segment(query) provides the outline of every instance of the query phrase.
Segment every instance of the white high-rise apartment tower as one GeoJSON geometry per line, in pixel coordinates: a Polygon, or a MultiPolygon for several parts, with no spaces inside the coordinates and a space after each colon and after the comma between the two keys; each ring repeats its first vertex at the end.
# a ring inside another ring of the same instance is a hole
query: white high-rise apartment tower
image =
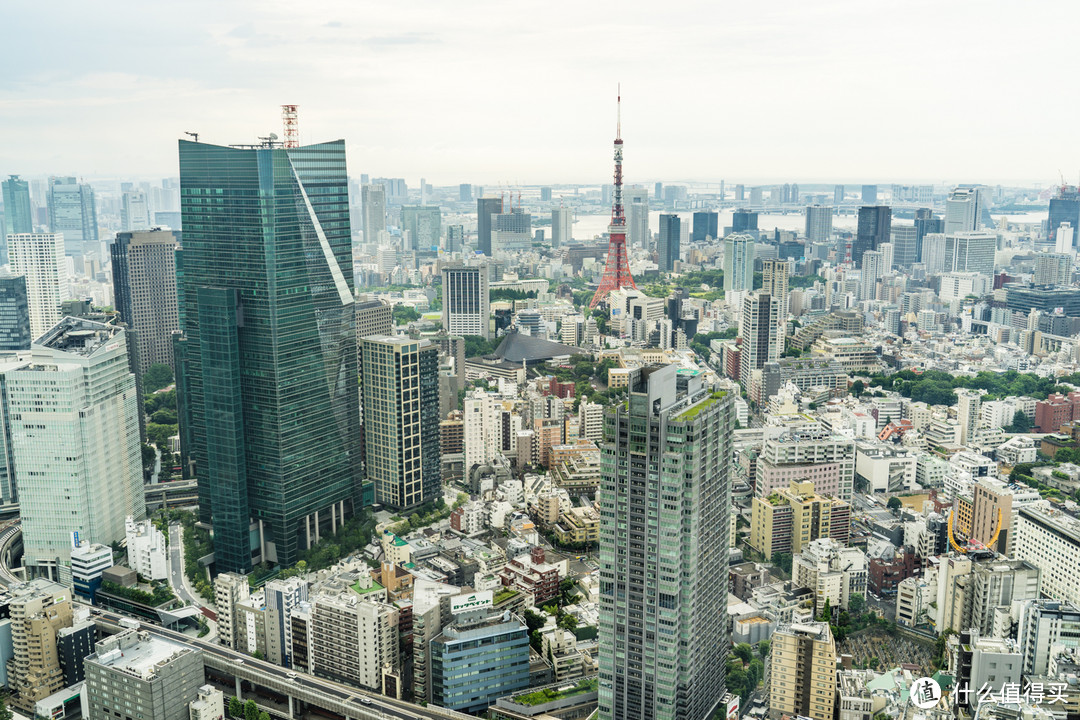
{"type": "Polygon", "coordinates": [[[62,233],[17,233],[8,236],[8,250],[12,274],[25,275],[32,338],[36,339],[60,320],[60,304],[71,297],[66,268],[64,238],[62,233]]]}
{"type": "Polygon", "coordinates": [[[753,271],[755,252],[755,243],[753,237],[747,234],[733,234],[725,238],[724,271],[724,293],[741,290],[753,290],[753,271]]]}

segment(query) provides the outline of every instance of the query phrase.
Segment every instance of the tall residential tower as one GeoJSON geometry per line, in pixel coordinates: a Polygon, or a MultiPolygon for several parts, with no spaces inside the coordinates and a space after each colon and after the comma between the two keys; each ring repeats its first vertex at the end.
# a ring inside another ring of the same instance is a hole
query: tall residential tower
{"type": "Polygon", "coordinates": [[[726,613],[731,439],[734,423],[733,396],[703,389],[698,379],[681,379],[674,365],[646,367],[631,373],[628,404],[620,404],[606,417],[601,488],[599,678],[599,719],[604,720],[707,720],[725,691],[725,668],[730,642],[726,613]]]}

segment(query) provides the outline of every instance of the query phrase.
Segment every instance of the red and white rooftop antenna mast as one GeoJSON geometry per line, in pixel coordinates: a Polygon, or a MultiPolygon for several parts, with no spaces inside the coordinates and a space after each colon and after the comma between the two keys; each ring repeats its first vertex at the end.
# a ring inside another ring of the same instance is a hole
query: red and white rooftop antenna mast
{"type": "Polygon", "coordinates": [[[283,134],[283,147],[288,148],[295,148],[299,147],[299,136],[297,106],[296,104],[286,104],[281,106],[282,110],[283,134]]]}

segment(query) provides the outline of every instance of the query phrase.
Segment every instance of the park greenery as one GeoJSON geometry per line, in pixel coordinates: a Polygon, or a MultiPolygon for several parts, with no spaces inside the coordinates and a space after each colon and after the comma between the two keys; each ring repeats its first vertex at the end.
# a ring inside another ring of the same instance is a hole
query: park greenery
{"type": "Polygon", "coordinates": [[[546,688],[514,696],[511,701],[520,705],[533,706],[591,692],[597,692],[599,685],[598,677],[580,679],[575,685],[567,689],[546,688]]]}
{"type": "Polygon", "coordinates": [[[171,475],[171,470],[178,462],[170,450],[169,439],[178,433],[177,401],[175,388],[167,389],[173,382],[172,368],[164,364],[153,364],[142,378],[143,394],[143,408],[147,419],[146,428],[146,442],[142,447],[142,457],[144,474],[149,475],[153,470],[156,458],[154,446],[161,455],[161,467],[162,479],[168,479],[171,475]]]}
{"type": "Polygon", "coordinates": [[[107,580],[102,582],[101,589],[108,594],[147,606],[155,608],[177,600],[174,595],[166,584],[162,582],[154,584],[150,592],[134,587],[128,588],[107,580]]]}
{"type": "Polygon", "coordinates": [[[395,325],[402,325],[421,319],[421,313],[414,308],[410,306],[402,304],[394,304],[392,312],[395,325]]]}
{"type": "Polygon", "coordinates": [[[553,376],[560,382],[574,382],[576,405],[583,401],[607,404],[623,396],[623,389],[606,388],[609,369],[618,367],[618,363],[611,357],[597,363],[589,355],[573,355],[561,365],[548,363],[542,371],[553,376]],[[596,385],[604,386],[604,390],[597,389],[596,385]]]}
{"type": "Polygon", "coordinates": [[[396,535],[402,535],[429,526],[449,517],[454,510],[468,502],[468,496],[464,493],[459,493],[452,507],[447,507],[442,496],[421,505],[407,517],[398,519],[397,523],[386,529],[396,535]]]}
{"type": "Polygon", "coordinates": [[[746,702],[750,695],[758,686],[764,677],[764,664],[761,659],[754,657],[753,649],[749,644],[741,643],[734,646],[727,664],[726,684],[729,691],[740,696],[742,703],[746,702]]]}
{"type": "Polygon", "coordinates": [[[464,336],[465,352],[466,358],[473,358],[493,354],[501,342],[501,339],[496,339],[488,340],[480,336],[464,336]]]}
{"type": "Polygon", "coordinates": [[[1061,386],[1062,382],[1080,384],[1080,373],[1060,378],[1047,378],[1028,373],[1021,373],[1011,370],[1003,373],[982,371],[972,377],[952,374],[941,371],[929,371],[918,373],[911,370],[904,370],[890,375],[874,375],[869,378],[870,386],[898,392],[904,397],[931,405],[953,406],[957,403],[956,389],[964,388],[982,391],[982,400],[994,400],[1012,396],[1026,396],[1041,400],[1054,392],[1067,392],[1068,388],[1061,386]]]}
{"type": "Polygon", "coordinates": [[[502,301],[514,301],[530,299],[535,299],[538,294],[534,291],[525,291],[506,288],[496,288],[489,291],[489,298],[491,302],[502,301]]]}
{"type": "Polygon", "coordinates": [[[270,720],[270,716],[267,712],[259,710],[254,700],[250,699],[244,702],[234,696],[229,698],[227,711],[230,718],[234,720],[270,720]]]}
{"type": "Polygon", "coordinates": [[[698,333],[690,340],[689,345],[692,350],[699,356],[707,361],[711,356],[710,342],[715,339],[734,339],[737,335],[737,329],[732,327],[722,331],[716,332],[698,333]]]}

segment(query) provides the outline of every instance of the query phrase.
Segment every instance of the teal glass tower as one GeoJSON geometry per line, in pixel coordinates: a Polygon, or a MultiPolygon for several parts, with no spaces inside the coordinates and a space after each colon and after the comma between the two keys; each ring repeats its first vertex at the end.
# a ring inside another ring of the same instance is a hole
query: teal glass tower
{"type": "Polygon", "coordinates": [[[249,572],[255,559],[287,566],[297,562],[299,553],[342,524],[360,504],[359,418],[355,327],[345,146],[343,141],[293,148],[272,145],[229,147],[180,140],[181,211],[185,229],[178,284],[182,338],[174,344],[180,394],[181,434],[189,440],[188,469],[198,478],[200,515],[214,527],[216,567],[220,571],[249,572]]]}
{"type": "Polygon", "coordinates": [[[628,404],[620,403],[605,416],[605,442],[602,447],[599,646],[599,720],[708,720],[725,692],[725,668],[731,641],[726,609],[728,586],[728,541],[731,513],[729,474],[734,420],[733,396],[704,388],[700,378],[682,374],[675,365],[650,366],[631,373],[628,404]]]}
{"type": "Polygon", "coordinates": [[[4,214],[3,237],[0,237],[0,264],[8,264],[6,236],[10,234],[33,233],[32,210],[28,181],[19,179],[19,175],[10,175],[8,180],[2,182],[2,197],[4,205],[4,214]]]}

